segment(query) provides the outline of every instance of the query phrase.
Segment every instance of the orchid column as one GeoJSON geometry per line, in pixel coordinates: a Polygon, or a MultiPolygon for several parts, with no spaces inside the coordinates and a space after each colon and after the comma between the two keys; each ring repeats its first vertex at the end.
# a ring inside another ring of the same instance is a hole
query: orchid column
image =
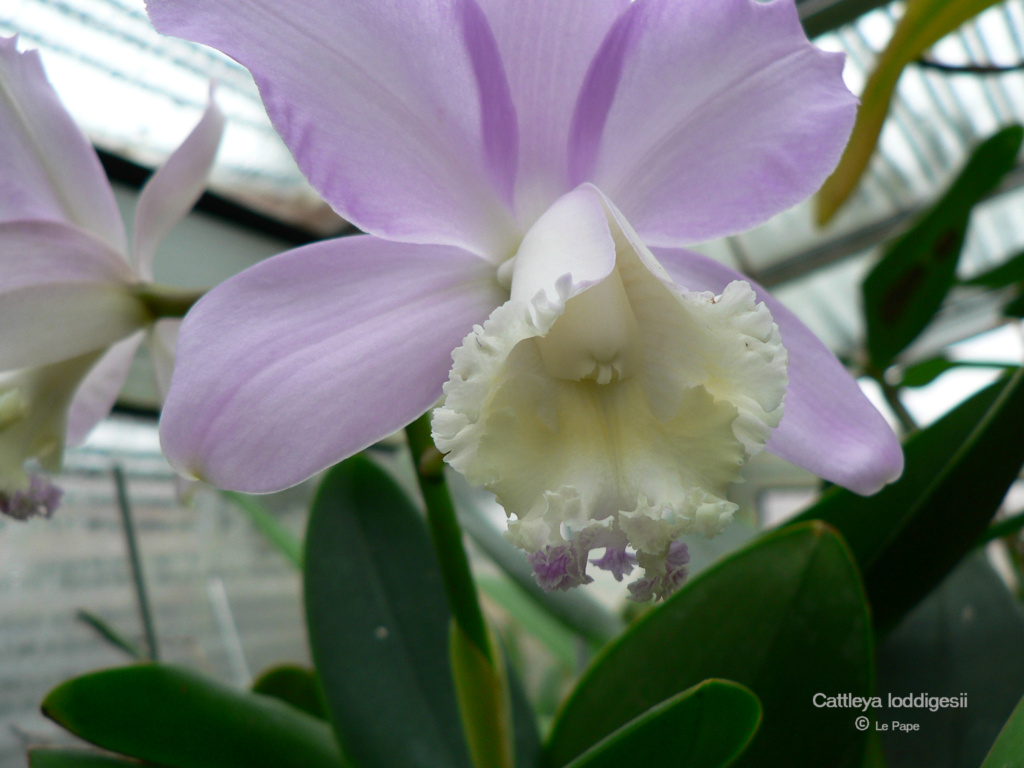
{"type": "Polygon", "coordinates": [[[447,378],[447,400],[434,419],[435,435],[454,467],[495,491],[513,520],[509,537],[528,552],[543,586],[561,588],[584,582],[590,549],[606,549],[596,564],[623,577],[636,562],[647,571],[631,587],[639,600],[670,594],[686,573],[680,534],[717,532],[733,512],[723,492],[745,461],[762,447],[859,493],[872,493],[901,473],[902,455],[894,435],[832,354],[786,309],[745,277],[683,247],[752,227],[813,193],[837,162],[853,121],[856,101],[842,84],[842,57],[821,52],[806,40],[791,0],[760,3],[749,0],[565,0],[388,0],[342,3],[314,0],[286,8],[269,0],[149,0],[148,9],[157,29],[215,46],[252,70],[272,120],[310,181],[340,213],[370,234],[301,247],[252,268],[209,293],[186,318],[162,426],[163,448],[179,471],[223,487],[262,493],[294,484],[405,425],[436,403],[447,378]]]}

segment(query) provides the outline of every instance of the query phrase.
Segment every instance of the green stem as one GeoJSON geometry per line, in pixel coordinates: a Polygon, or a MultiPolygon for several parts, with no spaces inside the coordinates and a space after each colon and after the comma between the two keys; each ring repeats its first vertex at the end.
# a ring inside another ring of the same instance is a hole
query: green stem
{"type": "Polygon", "coordinates": [[[201,297],[206,294],[206,289],[190,289],[147,283],[141,283],[133,286],[133,293],[146,307],[155,319],[166,318],[182,318],[201,297]]]}
{"type": "Polygon", "coordinates": [[[868,365],[866,373],[878,383],[885,399],[892,409],[900,423],[906,436],[915,432],[920,429],[913,417],[901,401],[898,389],[886,381],[883,371],[868,365]]]}
{"type": "Polygon", "coordinates": [[[428,524],[453,616],[468,639],[477,647],[492,666],[495,658],[491,648],[485,622],[478,600],[475,584],[463,544],[462,535],[444,475],[442,457],[431,439],[429,414],[425,414],[408,426],[406,430],[418,480],[426,504],[428,524]]]}
{"type": "Polygon", "coordinates": [[[157,638],[141,563],[141,556],[134,527],[131,505],[128,497],[126,480],[122,468],[116,464],[112,469],[123,528],[128,550],[131,572],[148,651],[148,658],[154,662],[159,660],[157,638]]]}

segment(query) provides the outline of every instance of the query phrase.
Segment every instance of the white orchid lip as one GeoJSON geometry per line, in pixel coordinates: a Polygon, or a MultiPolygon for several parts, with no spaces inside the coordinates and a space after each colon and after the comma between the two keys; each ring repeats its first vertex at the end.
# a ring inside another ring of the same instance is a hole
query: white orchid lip
{"type": "Polygon", "coordinates": [[[101,354],[96,352],[48,365],[0,374],[0,512],[21,520],[36,516],[50,517],[59,503],[62,491],[39,474],[26,472],[24,464],[29,457],[47,471],[56,471],[60,466],[63,454],[69,405],[81,380],[101,354]]]}
{"type": "Polygon", "coordinates": [[[747,282],[733,281],[720,295],[692,292],[673,284],[618,211],[593,185],[583,185],[556,202],[525,236],[513,266],[511,298],[455,350],[444,403],[433,415],[434,438],[448,462],[471,482],[492,490],[511,518],[508,539],[527,552],[540,584],[547,589],[565,589],[591,580],[586,573],[589,551],[604,548],[604,556],[591,562],[621,578],[638,564],[645,572],[629,586],[635,600],[666,597],[683,582],[688,555],[679,538],[687,534],[715,535],[726,525],[737,507],[726,499],[727,486],[738,479],[739,468],[762,447],[781,418],[788,357],[776,325],[747,282]]]}

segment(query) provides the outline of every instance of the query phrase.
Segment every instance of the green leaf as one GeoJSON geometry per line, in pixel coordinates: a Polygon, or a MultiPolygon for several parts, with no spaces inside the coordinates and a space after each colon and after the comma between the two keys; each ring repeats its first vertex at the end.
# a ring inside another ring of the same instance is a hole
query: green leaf
{"type": "Polygon", "coordinates": [[[543,759],[544,755],[537,722],[537,715],[505,652],[505,674],[509,691],[513,729],[515,764],[516,768],[544,768],[543,759]]]}
{"type": "Polygon", "coordinates": [[[1024,527],[1024,513],[1019,513],[1011,517],[1006,518],[989,526],[978,539],[977,546],[982,546],[995,539],[1007,537],[1014,535],[1024,527]]]}
{"type": "Polygon", "coordinates": [[[903,370],[899,386],[908,387],[921,387],[931,383],[944,373],[955,368],[1004,369],[1012,369],[1018,366],[1009,363],[993,361],[983,361],[951,360],[943,355],[939,355],[910,366],[903,370]]]}
{"type": "Polygon", "coordinates": [[[269,697],[238,691],[186,668],[152,664],[143,664],[100,671],[69,680],[52,690],[42,702],[43,713],[79,737],[112,751],[177,768],[338,768],[344,765],[328,725],[269,697]]]}
{"type": "Polygon", "coordinates": [[[321,720],[326,720],[327,716],[319,684],[314,671],[300,666],[284,664],[276,666],[264,671],[252,685],[253,692],[269,696],[289,704],[321,720]]]}
{"type": "Polygon", "coordinates": [[[302,548],[300,543],[280,521],[258,501],[252,496],[232,491],[221,491],[223,495],[248,517],[255,526],[296,568],[302,568],[302,548]]]}
{"type": "MultiPolygon", "coordinates": [[[[863,764],[863,768],[886,768],[887,764],[882,749],[880,738],[877,731],[872,730],[867,733],[865,756],[863,764]]],[[[874,715],[873,711],[870,716],[874,715]]]]}
{"type": "Polygon", "coordinates": [[[866,13],[888,3],[887,0],[831,0],[827,3],[797,3],[800,14],[801,22],[808,37],[813,38],[856,20],[866,13]]]}
{"type": "Polygon", "coordinates": [[[1004,316],[1016,318],[1024,318],[1024,294],[1021,294],[1007,302],[1003,307],[1002,311],[1004,316]]]}
{"type": "Polygon", "coordinates": [[[834,489],[791,523],[797,524],[816,519],[829,523],[842,533],[864,575],[877,629],[887,629],[940,581],[972,547],[989,522],[1024,461],[1024,441],[1019,440],[1020,425],[1024,419],[1024,380],[1019,370],[1011,379],[1000,381],[973,396],[931,426],[913,436],[904,447],[906,464],[902,478],[872,497],[861,497],[842,489],[834,489]]]}
{"type": "MultiPolygon", "coordinates": [[[[460,711],[474,768],[512,768],[514,761],[514,744],[512,732],[511,706],[509,698],[507,681],[497,671],[475,642],[469,638],[458,622],[453,620],[450,625],[450,651],[456,691],[460,701],[460,711]]],[[[490,643],[503,673],[507,668],[501,660],[497,642],[492,636],[490,643]]]]}
{"type": "Polygon", "coordinates": [[[750,742],[757,730],[761,717],[761,708],[756,696],[746,688],[730,681],[709,680],[686,690],[651,708],[589,749],[572,762],[567,768],[618,768],[633,765],[649,768],[722,768],[731,764],[750,742]]]}
{"type": "Polygon", "coordinates": [[[80,750],[61,748],[31,748],[28,753],[28,760],[29,768],[129,768],[133,766],[138,767],[140,763],[119,757],[106,755],[80,750]]]}
{"type": "Polygon", "coordinates": [[[936,42],[998,0],[910,0],[886,48],[880,56],[860,96],[860,103],[853,132],[838,166],[820,190],[816,198],[818,223],[823,225],[830,219],[855,188],[873,154],[899,78],[905,66],[916,59],[936,42]]]}
{"type": "Polygon", "coordinates": [[[866,604],[856,569],[844,544],[824,525],[813,523],[768,534],[701,573],[666,602],[637,620],[625,634],[598,656],[564,706],[553,727],[548,746],[549,765],[562,766],[651,707],[708,678],[724,678],[749,687],[761,701],[764,713],[762,727],[739,763],[749,766],[855,766],[860,762],[863,738],[852,726],[852,715],[848,711],[813,707],[813,694],[833,690],[867,697],[872,689],[872,638],[866,604]]]}
{"type": "Polygon", "coordinates": [[[356,765],[451,768],[470,764],[462,729],[450,666],[448,629],[451,616],[425,523],[412,503],[391,477],[364,456],[356,456],[332,468],[322,481],[313,504],[307,531],[305,577],[306,614],[312,652],[336,733],[345,753],[356,765]]]}
{"type": "Polygon", "coordinates": [[[1024,442],[1020,438],[1020,426],[1024,421],[1024,372],[1018,370],[981,421],[906,514],[899,529],[890,529],[891,535],[884,548],[863,573],[875,618],[876,627],[883,631],[892,625],[942,580],[971,549],[998,509],[1009,487],[1017,478],[1024,463],[1024,442]]]}
{"type": "Polygon", "coordinates": [[[882,733],[883,744],[891,750],[894,764],[950,768],[977,768],[1024,689],[1024,616],[1021,607],[989,564],[983,552],[976,550],[915,608],[878,646],[877,661],[878,690],[882,692],[883,707],[875,714],[878,721],[911,721],[920,725],[920,734],[882,733]],[[905,710],[887,707],[887,692],[901,697],[911,692],[924,692],[937,697],[957,697],[966,694],[967,707],[905,710]]]}
{"type": "Polygon", "coordinates": [[[79,609],[76,613],[76,618],[90,627],[103,639],[111,645],[119,649],[133,659],[139,661],[146,660],[146,654],[134,643],[129,640],[101,617],[90,611],[79,609]]]}
{"type": "Polygon", "coordinates": [[[985,287],[993,289],[1005,288],[1016,283],[1024,282],[1024,251],[1008,259],[994,268],[962,282],[963,285],[985,287]]]}
{"type": "Polygon", "coordinates": [[[872,365],[878,370],[884,370],[895,356],[908,346],[931,321],[955,281],[955,272],[973,206],[995,187],[1004,175],[1013,167],[1024,133],[1020,126],[1012,126],[998,132],[978,146],[962,171],[944,195],[918,222],[891,245],[862,284],[867,334],[867,348],[872,365]]]}
{"type": "Polygon", "coordinates": [[[1024,723],[1024,698],[1018,704],[1003,728],[996,741],[980,768],[1024,768],[1024,723]]]}

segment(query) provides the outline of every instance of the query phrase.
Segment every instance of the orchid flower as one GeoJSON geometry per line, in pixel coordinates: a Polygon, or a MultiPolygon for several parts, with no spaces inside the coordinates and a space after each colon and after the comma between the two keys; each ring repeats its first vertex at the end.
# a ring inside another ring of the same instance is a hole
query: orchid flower
{"type": "Polygon", "coordinates": [[[688,557],[681,535],[718,532],[736,509],[725,495],[745,461],[763,448],[859,493],[872,493],[901,474],[903,455],[891,430],[836,359],[792,313],[745,277],[683,246],[747,229],[809,196],[836,165],[853,122],[857,102],[841,82],[842,57],[817,50],[804,36],[792,0],[560,0],[382,0],[340,3],[322,0],[283,5],[269,0],[147,0],[157,30],[214,46],[241,62],[254,76],[271,119],[309,180],[338,212],[370,234],[308,245],[265,261],[212,290],[187,316],[161,428],[164,451],[180,472],[229,488],[261,493],[292,485],[409,423],[446,394],[432,421],[435,440],[452,466],[496,495],[512,519],[508,538],[527,552],[541,586],[561,590],[587,581],[588,554],[605,549],[595,564],[621,578],[638,564],[645,572],[629,586],[636,600],[665,597],[683,581],[688,557]]]}
{"type": "Polygon", "coordinates": [[[200,196],[223,130],[223,117],[212,100],[197,127],[142,191],[137,208],[132,249],[128,248],[125,230],[113,193],[95,152],[65,110],[46,77],[37,51],[17,52],[16,38],[0,38],[0,326],[5,330],[0,338],[0,511],[19,519],[54,513],[61,491],[40,474],[27,472],[25,464],[32,461],[51,473],[60,469],[65,445],[79,444],[111,408],[126,379],[133,356],[143,338],[149,336],[159,387],[166,392],[178,320],[158,318],[184,312],[167,304],[186,298],[152,285],[152,264],[157,245],[200,196]]]}

